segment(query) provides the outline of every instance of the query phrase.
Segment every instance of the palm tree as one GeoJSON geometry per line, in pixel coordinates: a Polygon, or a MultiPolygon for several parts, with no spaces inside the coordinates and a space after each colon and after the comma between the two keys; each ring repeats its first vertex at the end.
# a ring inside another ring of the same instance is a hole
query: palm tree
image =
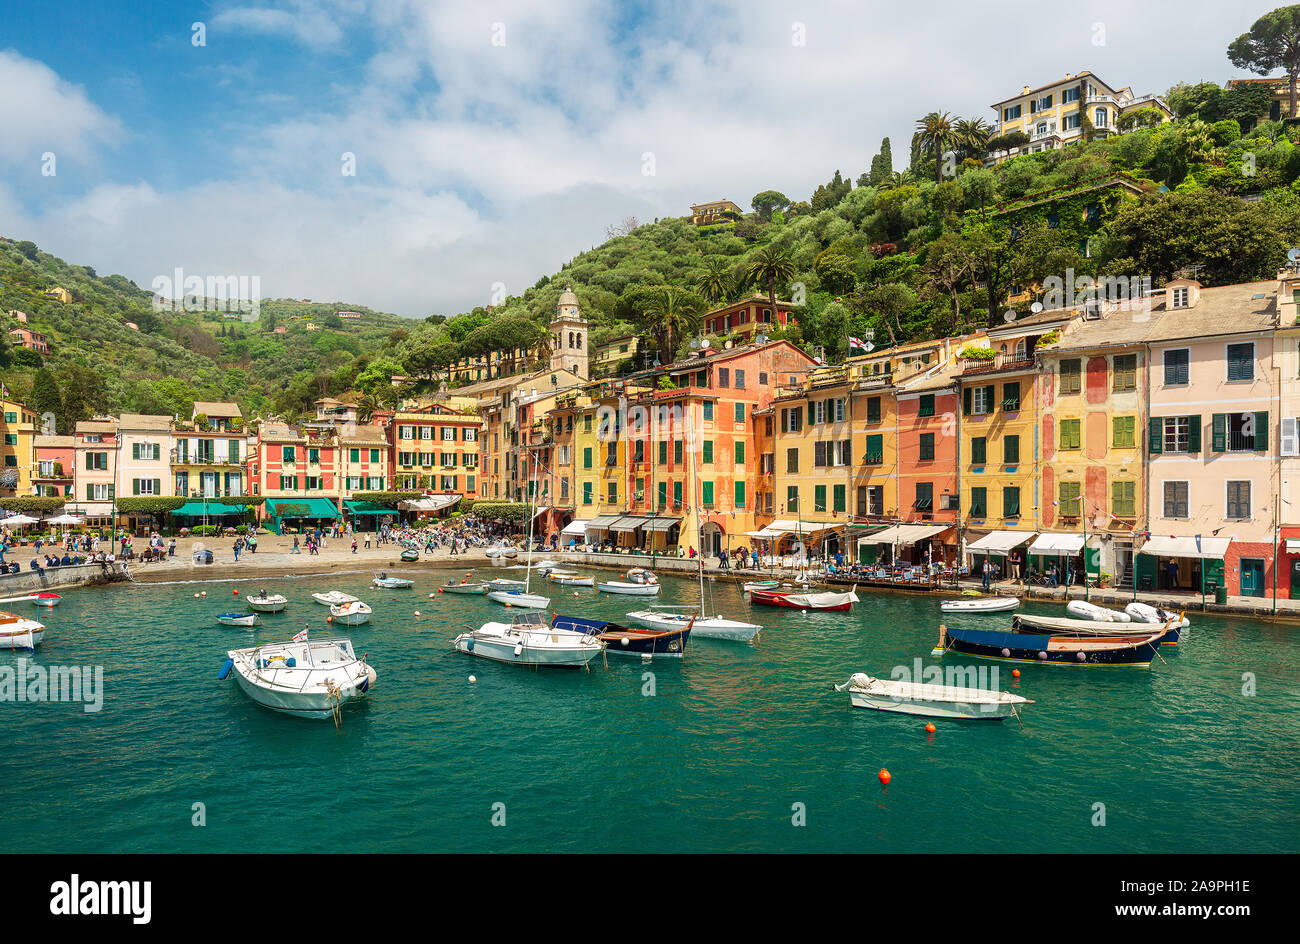
{"type": "Polygon", "coordinates": [[[768,299],[774,313],[776,309],[776,293],[775,288],[777,280],[786,281],[795,275],[795,267],[791,252],[788,247],[782,246],[768,245],[760,248],[752,255],[746,267],[746,281],[759,285],[765,285],[767,289],[768,299]]]}
{"type": "Polygon", "coordinates": [[[943,179],[942,172],[943,155],[960,144],[952,117],[948,112],[932,112],[917,121],[913,141],[919,148],[921,154],[935,156],[936,183],[941,183],[943,179]]]}
{"type": "Polygon", "coordinates": [[[892,172],[880,185],[882,190],[894,189],[914,183],[916,180],[915,174],[909,169],[903,169],[905,170],[892,172]]]}
{"type": "Polygon", "coordinates": [[[699,313],[686,299],[679,289],[665,286],[652,299],[643,313],[661,358],[667,363],[672,360],[676,342],[682,335],[695,330],[699,322],[699,313]]]}
{"type": "Polygon", "coordinates": [[[956,122],[954,129],[959,145],[968,157],[979,159],[986,152],[991,133],[991,129],[982,117],[971,119],[961,119],[956,122]]]}
{"type": "Polygon", "coordinates": [[[727,298],[734,286],[734,278],[730,267],[725,259],[715,257],[704,261],[705,271],[696,278],[694,284],[707,301],[716,303],[727,298]]]}

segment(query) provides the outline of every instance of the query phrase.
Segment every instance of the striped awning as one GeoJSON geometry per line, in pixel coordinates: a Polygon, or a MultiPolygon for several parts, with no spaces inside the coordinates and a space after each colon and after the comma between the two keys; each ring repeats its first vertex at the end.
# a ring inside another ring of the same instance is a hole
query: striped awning
{"type": "Polygon", "coordinates": [[[635,516],[624,516],[610,526],[609,530],[620,533],[629,533],[634,531],[643,526],[649,519],[645,517],[635,516]]]}
{"type": "Polygon", "coordinates": [[[586,522],[586,530],[608,530],[611,525],[623,516],[618,513],[613,515],[601,515],[586,522]]]}
{"type": "Polygon", "coordinates": [[[645,530],[655,532],[666,532],[680,523],[681,517],[651,517],[646,520],[643,526],[645,530]]]}
{"type": "Polygon", "coordinates": [[[1020,546],[1035,537],[1036,532],[1002,531],[994,531],[967,545],[968,552],[997,556],[1004,556],[1010,551],[1020,546]]]}

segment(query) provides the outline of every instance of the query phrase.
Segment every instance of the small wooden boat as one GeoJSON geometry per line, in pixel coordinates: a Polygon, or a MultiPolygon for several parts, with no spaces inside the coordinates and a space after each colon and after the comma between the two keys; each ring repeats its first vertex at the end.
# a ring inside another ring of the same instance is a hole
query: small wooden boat
{"type": "Polygon", "coordinates": [[[807,610],[849,611],[853,603],[859,602],[855,586],[847,593],[826,592],[812,593],[771,590],[751,590],[750,597],[752,602],[759,604],[807,610]]]}
{"type": "MultiPolygon", "coordinates": [[[[1124,625],[1102,620],[1085,620],[1026,614],[1017,614],[1012,621],[1013,630],[1023,633],[1049,633],[1057,635],[1084,636],[1113,636],[1117,634],[1136,636],[1144,635],[1156,631],[1158,627],[1154,624],[1132,624],[1124,625]]],[[[1161,638],[1161,645],[1176,646],[1182,633],[1176,614],[1163,628],[1164,634],[1161,638]]]]}
{"type": "Polygon", "coordinates": [[[62,597],[58,594],[50,592],[42,592],[34,594],[33,602],[37,607],[54,607],[61,601],[62,597]]]}
{"type": "Polygon", "coordinates": [[[400,553],[400,560],[404,562],[413,562],[419,560],[419,552],[412,548],[407,548],[400,553]]]}
{"type": "Polygon", "coordinates": [[[224,613],[217,615],[216,619],[220,624],[229,626],[250,627],[254,626],[260,623],[260,619],[257,613],[246,614],[244,613],[224,613]]]}
{"type": "Polygon", "coordinates": [[[626,576],[629,581],[638,584],[657,584],[659,579],[649,570],[645,568],[632,568],[627,571],[626,576]]]}
{"type": "Polygon", "coordinates": [[[377,588],[390,589],[396,589],[409,588],[413,586],[413,581],[408,579],[388,576],[384,573],[375,577],[372,581],[372,585],[377,588]]]}
{"type": "Polygon", "coordinates": [[[1018,597],[981,597],[977,598],[941,601],[941,611],[949,613],[991,613],[1011,611],[1017,609],[1021,603],[1018,597]]]}
{"type": "Polygon", "coordinates": [[[595,586],[598,591],[605,593],[625,595],[652,596],[659,594],[660,587],[658,584],[640,584],[618,581],[609,581],[607,582],[596,582],[595,586]]]}
{"type": "Polygon", "coordinates": [[[576,574],[562,573],[551,571],[546,575],[548,580],[562,586],[587,587],[593,587],[595,582],[593,576],[581,576],[576,574]]]}
{"type": "MultiPolygon", "coordinates": [[[[0,610],[0,649],[27,650],[34,651],[42,641],[45,633],[45,626],[37,620],[0,610]]],[[[0,599],[0,603],[27,602],[33,600],[31,595],[0,599]]]]}
{"type": "Polygon", "coordinates": [[[1190,627],[1190,621],[1182,614],[1155,607],[1145,603],[1135,601],[1128,604],[1125,608],[1125,612],[1129,614],[1135,623],[1167,624],[1171,621],[1177,621],[1177,626],[1181,631],[1190,627]]]}
{"type": "Polygon", "coordinates": [[[481,582],[473,583],[463,580],[458,581],[454,578],[450,578],[438,588],[440,592],[463,594],[481,595],[486,592],[488,584],[481,582]]]}
{"type": "Polygon", "coordinates": [[[352,595],[339,591],[331,591],[311,593],[311,597],[317,602],[327,606],[334,606],[348,603],[356,601],[358,598],[352,595]]]}
{"type": "Polygon", "coordinates": [[[478,629],[461,633],[452,640],[453,647],[461,652],[496,661],[539,667],[545,666],[583,668],[604,649],[604,643],[589,633],[548,626],[539,613],[521,613],[510,623],[487,622],[478,629]]]}
{"type": "Polygon", "coordinates": [[[1122,612],[1109,609],[1082,600],[1072,600],[1067,603],[1066,610],[1077,618],[1085,620],[1112,622],[1131,622],[1132,618],[1127,612],[1122,612]]]}
{"type": "Polygon", "coordinates": [[[347,626],[355,626],[364,624],[369,622],[373,611],[369,605],[358,599],[352,602],[330,607],[331,618],[335,621],[347,626]]]}
{"type": "Polygon", "coordinates": [[[750,581],[742,584],[742,588],[743,592],[750,593],[757,590],[774,590],[780,587],[780,583],[777,579],[766,580],[750,581]]]}
{"type": "Polygon", "coordinates": [[[1034,701],[1005,691],[880,679],[856,672],[845,684],[833,686],[835,691],[848,691],[852,706],[927,717],[968,720],[1000,720],[1017,713],[1020,707],[1034,701]]]}
{"type": "Polygon", "coordinates": [[[261,590],[258,595],[246,595],[245,599],[249,607],[257,612],[280,612],[284,610],[287,604],[287,599],[281,594],[267,594],[265,590],[261,590]]]}
{"type": "Polygon", "coordinates": [[[983,658],[1059,665],[1148,667],[1158,648],[1163,631],[1133,635],[1091,636],[1043,635],[1001,631],[950,629],[941,624],[939,642],[931,655],[938,656],[950,651],[983,658]]]}
{"type": "Polygon", "coordinates": [[[641,610],[627,613],[627,618],[639,625],[659,630],[670,630],[691,627],[694,637],[739,641],[749,641],[758,636],[762,627],[756,624],[727,619],[719,616],[704,617],[697,613],[695,607],[686,607],[682,613],[667,612],[662,608],[641,610]]]}
{"type": "Polygon", "coordinates": [[[335,715],[343,703],[364,696],[376,682],[377,674],[363,659],[356,657],[350,639],[338,639],[292,641],[231,651],[217,678],[224,680],[234,671],[236,680],[249,698],[264,707],[301,717],[324,718],[335,715]]]}
{"type": "Polygon", "coordinates": [[[551,627],[589,633],[604,643],[607,653],[642,657],[654,656],[683,657],[692,628],[689,623],[684,627],[665,630],[659,630],[642,627],[627,627],[611,622],[578,617],[557,615],[552,620],[551,627]]]}
{"type": "Polygon", "coordinates": [[[536,594],[530,593],[521,589],[513,589],[509,590],[490,590],[485,594],[489,599],[507,606],[535,609],[544,609],[550,606],[550,598],[536,594]]]}

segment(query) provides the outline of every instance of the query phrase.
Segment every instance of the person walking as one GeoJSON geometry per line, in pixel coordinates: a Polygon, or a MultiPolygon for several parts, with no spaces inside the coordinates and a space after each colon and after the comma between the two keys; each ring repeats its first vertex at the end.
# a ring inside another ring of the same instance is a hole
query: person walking
{"type": "Polygon", "coordinates": [[[986,592],[990,591],[991,587],[991,575],[992,565],[986,558],[982,566],[982,589],[986,592]]]}
{"type": "Polygon", "coordinates": [[[257,547],[257,539],[255,535],[251,535],[248,540],[249,554],[255,554],[257,547]]]}
{"type": "Polygon", "coordinates": [[[351,550],[353,555],[356,555],[358,550],[358,543],[355,535],[352,535],[351,550]]]}
{"type": "Polygon", "coordinates": [[[233,550],[235,561],[238,562],[242,551],[244,542],[242,537],[236,539],[233,546],[233,550]]]}

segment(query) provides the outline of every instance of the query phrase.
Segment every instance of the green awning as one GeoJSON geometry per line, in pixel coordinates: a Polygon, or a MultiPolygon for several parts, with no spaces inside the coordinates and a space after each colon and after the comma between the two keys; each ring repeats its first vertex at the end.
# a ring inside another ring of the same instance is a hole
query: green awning
{"type": "Polygon", "coordinates": [[[351,515],[356,516],[373,516],[398,515],[398,510],[374,502],[364,501],[353,501],[345,500],[344,504],[351,515]]]}
{"type": "Polygon", "coordinates": [[[333,519],[340,516],[333,502],[323,498],[292,498],[290,499],[267,499],[265,503],[267,510],[273,517],[280,518],[309,519],[333,519]]]}
{"type": "Polygon", "coordinates": [[[178,508],[168,513],[174,516],[200,517],[209,517],[233,515],[244,515],[247,509],[245,505],[233,505],[215,501],[205,503],[201,501],[189,501],[178,508]]]}

